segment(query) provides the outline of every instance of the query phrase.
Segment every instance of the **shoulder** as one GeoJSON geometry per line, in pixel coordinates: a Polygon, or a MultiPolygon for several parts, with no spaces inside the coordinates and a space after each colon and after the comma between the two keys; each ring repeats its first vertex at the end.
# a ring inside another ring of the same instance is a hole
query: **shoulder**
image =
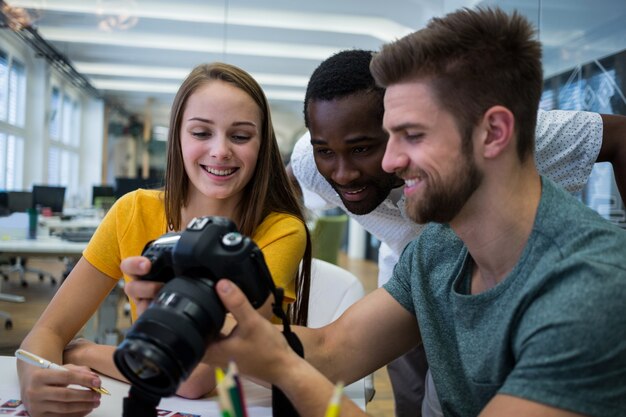
{"type": "Polygon", "coordinates": [[[293,174],[297,180],[301,187],[308,188],[316,192],[319,192],[319,187],[326,182],[325,181],[318,172],[313,153],[313,148],[311,144],[310,134],[307,132],[295,143],[290,159],[290,164],[293,174]]]}
{"type": "MultiPolygon", "coordinates": [[[[164,216],[165,209],[164,206],[164,193],[160,190],[149,190],[139,189],[128,193],[119,198],[111,208],[105,217],[104,223],[110,224],[114,220],[118,227],[126,228],[137,222],[138,219],[157,219],[161,220],[164,216]]],[[[141,224],[146,223],[141,220],[141,224]]]]}
{"type": "Polygon", "coordinates": [[[134,192],[135,196],[135,200],[141,205],[147,205],[150,207],[159,206],[163,206],[164,202],[164,191],[160,190],[153,190],[139,189],[134,192]]]}
{"type": "Polygon", "coordinates": [[[306,227],[302,220],[295,216],[290,214],[277,212],[272,212],[265,217],[261,223],[255,230],[252,237],[257,243],[271,241],[290,235],[302,237],[304,238],[306,234],[306,227]]]}
{"type": "Polygon", "coordinates": [[[462,242],[447,224],[429,223],[423,228],[421,233],[407,245],[402,256],[414,258],[417,257],[424,260],[432,260],[438,257],[438,254],[443,254],[451,250],[456,250],[464,245],[462,242]]]}
{"type": "Polygon", "coordinates": [[[423,274],[427,277],[438,275],[440,271],[448,271],[451,264],[455,264],[458,260],[461,253],[463,253],[465,246],[448,225],[444,224],[429,223],[418,236],[407,245],[401,255],[393,275],[405,275],[407,278],[415,273],[423,274]]]}
{"type": "Polygon", "coordinates": [[[131,207],[139,207],[147,209],[152,209],[156,206],[163,206],[164,202],[164,192],[161,190],[154,190],[138,189],[124,195],[117,200],[114,206],[123,207],[127,209],[131,207]]]}
{"type": "Polygon", "coordinates": [[[606,263],[609,259],[621,259],[619,248],[626,248],[626,232],[602,217],[596,212],[582,203],[547,179],[542,178],[543,193],[533,231],[540,244],[545,245],[546,249],[551,248],[556,251],[563,260],[569,260],[573,256],[586,259],[597,259],[606,263]]]}
{"type": "Polygon", "coordinates": [[[294,163],[294,162],[299,163],[304,158],[311,154],[311,150],[312,148],[310,135],[308,131],[307,131],[298,139],[294,146],[291,157],[291,162],[294,163]]]}
{"type": "Polygon", "coordinates": [[[573,133],[583,131],[590,128],[602,130],[602,119],[599,113],[580,111],[554,110],[547,111],[539,110],[537,118],[537,133],[541,135],[547,133],[552,130],[557,130],[564,129],[565,132],[573,133]]]}

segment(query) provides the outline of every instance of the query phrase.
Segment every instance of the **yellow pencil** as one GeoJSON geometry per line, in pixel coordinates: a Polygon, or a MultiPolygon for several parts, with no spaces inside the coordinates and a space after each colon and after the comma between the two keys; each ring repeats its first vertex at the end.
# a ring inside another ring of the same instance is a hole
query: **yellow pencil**
{"type": "Polygon", "coordinates": [[[344,386],[342,382],[338,382],[335,386],[333,394],[330,400],[325,413],[325,417],[338,417],[340,414],[341,403],[341,399],[343,392],[343,388],[344,386]]]}
{"type": "Polygon", "coordinates": [[[218,394],[218,402],[221,414],[222,417],[235,417],[234,410],[233,406],[231,402],[230,397],[224,385],[225,376],[223,370],[217,366],[215,370],[216,378],[216,387],[218,394]]]}

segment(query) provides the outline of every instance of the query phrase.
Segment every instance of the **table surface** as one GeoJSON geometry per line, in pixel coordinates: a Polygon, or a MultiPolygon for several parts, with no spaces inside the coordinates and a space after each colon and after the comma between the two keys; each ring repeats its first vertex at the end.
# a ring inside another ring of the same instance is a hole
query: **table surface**
{"type": "Polygon", "coordinates": [[[55,236],[47,236],[34,239],[16,239],[0,240],[0,252],[12,256],[22,256],[26,257],[31,256],[60,256],[77,257],[81,256],[83,251],[87,247],[87,242],[71,242],[55,236]]]}
{"type": "MultiPolygon", "coordinates": [[[[181,415],[186,415],[202,417],[221,417],[216,397],[209,397],[196,400],[190,400],[177,397],[170,397],[161,399],[158,409],[164,411],[158,416],[169,417],[177,417],[181,415]]],[[[128,391],[129,385],[125,383],[102,376],[102,384],[111,394],[110,396],[102,395],[100,407],[93,411],[89,416],[98,417],[122,416],[122,402],[128,391]]],[[[271,390],[244,379],[243,389],[246,403],[250,417],[272,417],[271,402],[271,390]]],[[[7,409],[4,405],[7,401],[19,399],[19,385],[14,357],[0,356],[0,404],[0,415],[7,409]]],[[[365,410],[364,389],[364,382],[360,380],[346,387],[344,393],[365,410]]],[[[23,406],[19,406],[11,415],[19,415],[19,410],[23,410],[23,406]]]]}
{"type": "Polygon", "coordinates": [[[62,220],[58,217],[47,217],[39,216],[39,222],[45,232],[39,234],[35,239],[17,238],[8,234],[4,234],[8,237],[0,240],[0,253],[6,254],[10,256],[20,256],[27,257],[31,256],[44,257],[50,256],[55,257],[64,256],[76,258],[80,257],[87,245],[87,242],[74,242],[62,239],[57,235],[65,230],[89,228],[95,229],[99,224],[101,219],[97,217],[76,217],[69,220],[62,220]]]}
{"type": "Polygon", "coordinates": [[[38,222],[51,231],[60,231],[72,229],[91,228],[96,229],[102,220],[98,217],[74,217],[68,220],[62,220],[60,217],[56,216],[49,217],[39,216],[38,222]]]}

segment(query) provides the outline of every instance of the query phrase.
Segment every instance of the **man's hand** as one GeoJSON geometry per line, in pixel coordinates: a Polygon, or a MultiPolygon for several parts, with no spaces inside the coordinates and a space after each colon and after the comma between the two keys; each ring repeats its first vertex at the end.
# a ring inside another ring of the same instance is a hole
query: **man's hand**
{"type": "Polygon", "coordinates": [[[281,332],[253,308],[241,290],[233,283],[226,279],[222,279],[216,285],[217,293],[226,308],[232,315],[238,324],[231,333],[220,340],[210,343],[203,362],[225,368],[230,360],[234,360],[242,373],[274,384],[284,373],[285,366],[292,362],[302,360],[296,353],[291,350],[281,332]]]}

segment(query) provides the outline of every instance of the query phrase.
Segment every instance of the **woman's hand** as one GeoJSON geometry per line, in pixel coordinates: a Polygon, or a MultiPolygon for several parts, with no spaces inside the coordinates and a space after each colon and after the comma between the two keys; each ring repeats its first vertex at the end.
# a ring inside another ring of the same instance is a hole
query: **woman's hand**
{"type": "Polygon", "coordinates": [[[123,259],[120,266],[123,273],[132,277],[133,281],[125,283],[124,290],[126,294],[135,304],[137,308],[137,316],[141,315],[152,301],[163,285],[161,282],[149,281],[143,281],[138,278],[150,272],[151,264],[147,257],[137,256],[123,259]]]}
{"type": "Polygon", "coordinates": [[[31,366],[23,371],[20,380],[21,398],[31,417],[45,416],[50,417],[58,416],[81,417],[87,415],[100,405],[100,394],[87,388],[92,387],[101,387],[101,379],[86,366],[64,365],[69,371],[36,368],[31,366]],[[86,387],[82,389],[77,387],[69,388],[69,384],[86,387]]]}

